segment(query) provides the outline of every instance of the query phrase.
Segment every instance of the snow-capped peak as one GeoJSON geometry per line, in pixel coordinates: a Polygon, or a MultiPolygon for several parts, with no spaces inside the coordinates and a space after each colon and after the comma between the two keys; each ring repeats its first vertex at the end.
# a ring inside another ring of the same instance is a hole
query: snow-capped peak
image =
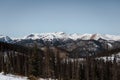
{"type": "Polygon", "coordinates": [[[13,40],[9,37],[7,36],[0,35],[0,41],[5,42],[9,42],[13,40]]]}
{"type": "Polygon", "coordinates": [[[97,40],[101,38],[101,39],[110,40],[114,40],[115,41],[120,40],[120,36],[111,35],[105,34],[106,35],[102,34],[86,34],[88,33],[84,34],[79,34],[75,33],[73,34],[69,34],[62,32],[53,32],[51,33],[43,33],[37,34],[39,33],[35,34],[31,34],[23,38],[24,39],[34,39],[32,40],[39,39],[47,40],[60,39],[64,39],[65,40],[70,39],[75,40],[79,39],[86,40],[91,40],[89,39],[97,40]]]}
{"type": "Polygon", "coordinates": [[[29,35],[24,37],[25,38],[15,39],[11,39],[10,37],[6,36],[0,35],[0,41],[4,42],[8,42],[9,43],[13,41],[14,40],[20,41],[26,39],[32,39],[33,40],[40,39],[48,41],[51,41],[55,39],[60,40],[66,40],[70,39],[75,40],[79,39],[84,40],[92,40],[90,39],[96,40],[101,39],[99,38],[106,40],[120,41],[120,36],[119,35],[115,36],[117,35],[102,34],[86,34],[88,33],[84,34],[79,34],[77,33],[69,34],[62,32],[52,32],[50,33],[33,33],[29,35]]]}
{"type": "Polygon", "coordinates": [[[29,35],[24,37],[23,39],[39,39],[39,34],[33,34],[33,33],[29,35]]]}
{"type": "Polygon", "coordinates": [[[116,41],[120,40],[120,36],[113,35],[103,34],[93,34],[91,37],[91,39],[98,40],[99,38],[107,40],[112,40],[116,41]]]}
{"type": "Polygon", "coordinates": [[[64,39],[69,37],[66,33],[62,32],[54,32],[50,33],[43,33],[37,34],[39,33],[35,34],[31,34],[23,38],[26,39],[34,39],[32,40],[39,39],[44,39],[42,40],[46,39],[50,40],[49,39],[51,40],[56,38],[57,39],[64,39]]]}

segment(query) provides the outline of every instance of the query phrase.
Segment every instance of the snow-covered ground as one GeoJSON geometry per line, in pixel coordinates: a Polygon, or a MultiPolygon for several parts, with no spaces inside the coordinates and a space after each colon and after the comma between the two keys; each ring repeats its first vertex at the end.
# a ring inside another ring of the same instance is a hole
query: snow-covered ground
{"type": "Polygon", "coordinates": [[[120,61],[120,53],[119,53],[115,55],[114,54],[110,56],[105,57],[107,56],[96,58],[98,59],[102,59],[106,61],[106,60],[111,61],[113,61],[116,55],[116,61],[120,61]]]}
{"type": "Polygon", "coordinates": [[[9,74],[5,75],[2,73],[4,72],[0,73],[0,80],[28,80],[27,77],[22,77],[9,74]]]}
{"type": "MultiPolygon", "coordinates": [[[[23,77],[10,74],[4,75],[2,71],[0,74],[0,80],[30,80],[28,79],[26,78],[28,77],[23,77]]],[[[53,79],[45,79],[41,78],[38,80],[55,80],[53,79]]]]}

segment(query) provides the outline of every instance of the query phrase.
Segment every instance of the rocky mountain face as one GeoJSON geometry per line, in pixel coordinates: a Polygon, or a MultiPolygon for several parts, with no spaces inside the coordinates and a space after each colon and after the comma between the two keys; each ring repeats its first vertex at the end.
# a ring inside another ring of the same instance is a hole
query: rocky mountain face
{"type": "Polygon", "coordinates": [[[39,47],[40,48],[44,48],[45,46],[54,47],[58,47],[65,50],[69,52],[71,56],[74,56],[76,54],[82,56],[80,55],[84,56],[89,55],[93,55],[103,51],[111,49],[120,48],[120,36],[110,35],[93,34],[67,34],[63,32],[55,32],[53,33],[47,33],[35,34],[31,34],[21,39],[17,39],[13,40],[8,37],[0,37],[0,41],[2,41],[20,45],[31,47],[33,47],[36,42],[39,47]]]}

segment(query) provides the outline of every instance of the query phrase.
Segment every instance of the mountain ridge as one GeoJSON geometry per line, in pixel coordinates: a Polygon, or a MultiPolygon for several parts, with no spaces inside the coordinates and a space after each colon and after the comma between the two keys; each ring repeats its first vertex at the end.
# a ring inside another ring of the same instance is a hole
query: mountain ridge
{"type": "Polygon", "coordinates": [[[79,34],[77,33],[69,34],[62,32],[54,32],[50,33],[43,33],[31,34],[27,36],[26,36],[22,39],[35,39],[33,40],[38,39],[44,39],[42,40],[46,39],[50,40],[48,39],[52,40],[56,38],[59,39],[70,39],[75,40],[80,39],[85,40],[89,40],[93,39],[94,40],[98,40],[100,38],[107,40],[112,40],[116,41],[120,40],[120,36],[116,35],[102,34],[86,34],[88,33],[84,34],[79,34]]]}
{"type": "MultiPolygon", "coordinates": [[[[103,51],[113,49],[120,48],[120,36],[111,35],[105,34],[107,35],[97,34],[76,34],[78,33],[71,34],[67,34],[63,32],[55,32],[51,33],[47,33],[33,34],[28,35],[23,38],[19,39],[10,39],[11,40],[10,42],[8,37],[8,40],[5,39],[7,39],[6,36],[1,36],[0,40],[1,39],[6,41],[2,41],[5,42],[9,41],[8,42],[10,43],[24,46],[29,47],[34,47],[35,43],[37,43],[37,46],[41,49],[45,47],[45,46],[49,46],[50,48],[54,47],[58,47],[67,51],[74,53],[84,56],[88,54],[94,54],[99,53],[103,51]]],[[[70,55],[73,56],[73,54],[70,55]]]]}
{"type": "Polygon", "coordinates": [[[104,34],[87,34],[89,33],[81,34],[76,33],[70,34],[68,34],[64,32],[52,32],[50,33],[32,33],[23,37],[24,38],[15,38],[13,39],[8,36],[6,36],[0,35],[0,41],[7,42],[11,42],[15,40],[19,41],[24,40],[32,39],[33,40],[40,39],[44,40],[51,41],[55,39],[59,39],[66,40],[70,39],[75,40],[79,39],[84,40],[97,40],[101,38],[101,39],[108,40],[108,41],[111,40],[116,41],[120,41],[120,35],[116,35],[104,34]]]}

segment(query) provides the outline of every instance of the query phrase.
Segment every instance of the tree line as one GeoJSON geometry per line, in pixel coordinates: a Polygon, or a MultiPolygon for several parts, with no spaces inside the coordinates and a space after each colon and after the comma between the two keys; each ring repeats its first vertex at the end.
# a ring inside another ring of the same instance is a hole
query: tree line
{"type": "MultiPolygon", "coordinates": [[[[37,44],[35,44],[33,48],[30,48],[17,45],[0,42],[0,72],[4,72],[4,74],[12,73],[13,74],[25,76],[33,76],[37,78],[44,78],[48,80],[50,78],[57,80],[119,80],[120,78],[120,62],[116,59],[119,57],[115,56],[114,59],[115,60],[108,60],[106,57],[106,61],[102,59],[96,59],[96,57],[85,56],[83,60],[78,59],[80,58],[78,57],[72,58],[68,57],[62,58],[60,57],[61,53],[57,50],[55,51],[57,52],[52,51],[49,46],[46,46],[45,50],[43,51],[38,48],[37,44]]],[[[104,56],[106,53],[106,55],[114,53],[115,54],[119,52],[120,52],[119,48],[115,50],[113,50],[104,52],[104,56]]],[[[55,48],[57,49],[59,48],[55,48]]]]}

